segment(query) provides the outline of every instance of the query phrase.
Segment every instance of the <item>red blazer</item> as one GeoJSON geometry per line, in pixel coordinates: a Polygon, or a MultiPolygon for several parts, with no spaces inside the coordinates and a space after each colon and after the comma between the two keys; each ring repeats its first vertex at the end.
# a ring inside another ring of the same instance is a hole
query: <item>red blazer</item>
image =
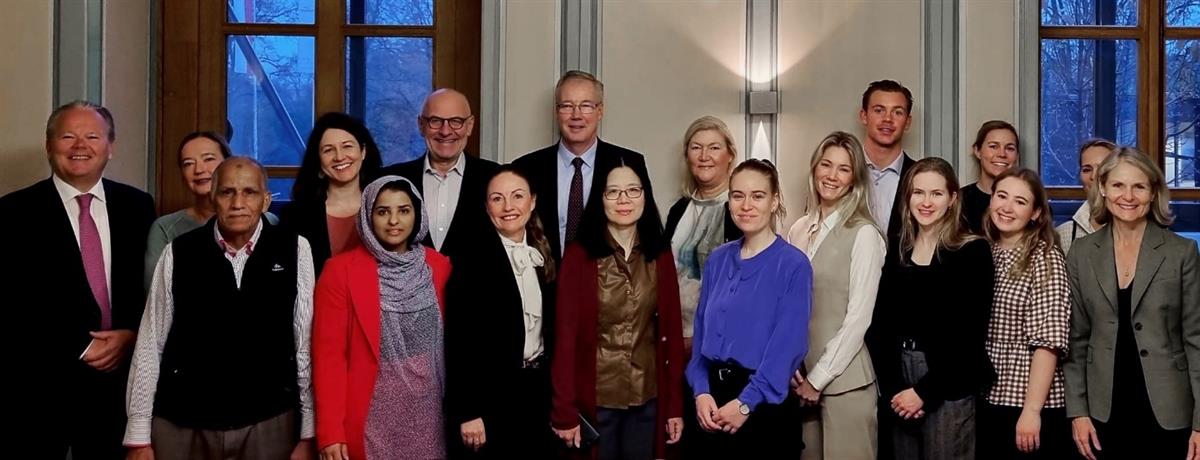
{"type": "MultiPolygon", "coordinates": [[[[552,426],[561,430],[579,426],[578,414],[582,412],[594,425],[596,418],[596,370],[598,307],[598,270],[596,261],[590,258],[582,246],[573,243],[566,249],[558,279],[555,350],[552,364],[553,404],[551,416],[552,426]]],[[[682,381],[685,363],[683,347],[680,299],[674,259],[669,249],[662,252],[655,261],[657,276],[657,332],[660,337],[656,342],[657,382],[656,458],[666,458],[666,422],[668,418],[682,417],[682,381]]]]}
{"type": "MultiPolygon", "coordinates": [[[[380,295],[377,261],[363,246],[330,258],[326,264],[315,289],[314,306],[313,342],[312,346],[317,442],[321,448],[337,443],[348,443],[350,458],[365,459],[364,429],[377,372],[380,349],[380,295]]],[[[444,288],[451,270],[449,259],[430,248],[422,246],[429,264],[440,307],[445,308],[444,288]]]]}

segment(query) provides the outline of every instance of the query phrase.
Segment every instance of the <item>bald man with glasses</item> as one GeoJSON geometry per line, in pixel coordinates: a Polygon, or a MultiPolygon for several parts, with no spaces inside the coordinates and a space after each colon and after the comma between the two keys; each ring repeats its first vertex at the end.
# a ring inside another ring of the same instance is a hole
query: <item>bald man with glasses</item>
{"type": "Polygon", "coordinates": [[[425,154],[420,158],[384,168],[383,175],[400,175],[410,180],[425,198],[429,220],[429,234],[422,243],[450,257],[478,232],[493,228],[487,217],[484,196],[488,180],[499,166],[494,162],[466,154],[465,149],[474,127],[475,118],[471,112],[470,104],[464,94],[452,89],[438,89],[426,98],[417,123],[427,147],[425,154]]]}

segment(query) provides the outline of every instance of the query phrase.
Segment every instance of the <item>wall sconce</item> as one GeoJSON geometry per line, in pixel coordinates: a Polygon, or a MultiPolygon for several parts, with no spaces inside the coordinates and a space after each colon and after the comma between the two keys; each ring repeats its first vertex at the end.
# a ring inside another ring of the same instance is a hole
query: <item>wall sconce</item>
{"type": "Polygon", "coordinates": [[[746,123],[747,151],[751,158],[776,161],[777,119],[780,107],[780,101],[777,85],[778,68],[777,61],[778,0],[747,0],[746,79],[746,123]]]}

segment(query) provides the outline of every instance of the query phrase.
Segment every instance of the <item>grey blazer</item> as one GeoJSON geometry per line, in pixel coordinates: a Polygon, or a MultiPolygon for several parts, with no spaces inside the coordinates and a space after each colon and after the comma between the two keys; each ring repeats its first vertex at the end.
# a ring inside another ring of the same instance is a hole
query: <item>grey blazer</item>
{"type": "MultiPolygon", "coordinates": [[[[1146,227],[1138,257],[1131,298],[1132,321],[1150,401],[1156,419],[1163,428],[1171,430],[1189,428],[1200,429],[1200,407],[1194,403],[1200,399],[1200,259],[1196,242],[1179,236],[1149,221],[1146,227]]],[[[1118,331],[1117,279],[1111,225],[1073,242],[1067,261],[1072,295],[1072,315],[1069,352],[1065,365],[1067,417],[1089,416],[1103,422],[1109,422],[1112,398],[1121,396],[1112,394],[1115,347],[1118,331]]]]}

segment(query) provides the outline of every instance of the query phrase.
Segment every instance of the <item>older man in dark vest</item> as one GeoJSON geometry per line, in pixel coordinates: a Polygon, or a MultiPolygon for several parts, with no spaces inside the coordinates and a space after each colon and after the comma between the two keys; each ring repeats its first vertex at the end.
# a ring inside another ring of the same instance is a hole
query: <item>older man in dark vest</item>
{"type": "Polygon", "coordinates": [[[257,459],[310,458],[314,436],[309,351],[312,310],[313,264],[308,241],[271,225],[262,216],[270,202],[264,168],[248,158],[232,158],[222,163],[213,174],[212,197],[218,214],[207,225],[180,236],[167,247],[157,264],[135,351],[128,401],[129,420],[124,439],[134,458],[180,459],[197,458],[257,459]]]}

